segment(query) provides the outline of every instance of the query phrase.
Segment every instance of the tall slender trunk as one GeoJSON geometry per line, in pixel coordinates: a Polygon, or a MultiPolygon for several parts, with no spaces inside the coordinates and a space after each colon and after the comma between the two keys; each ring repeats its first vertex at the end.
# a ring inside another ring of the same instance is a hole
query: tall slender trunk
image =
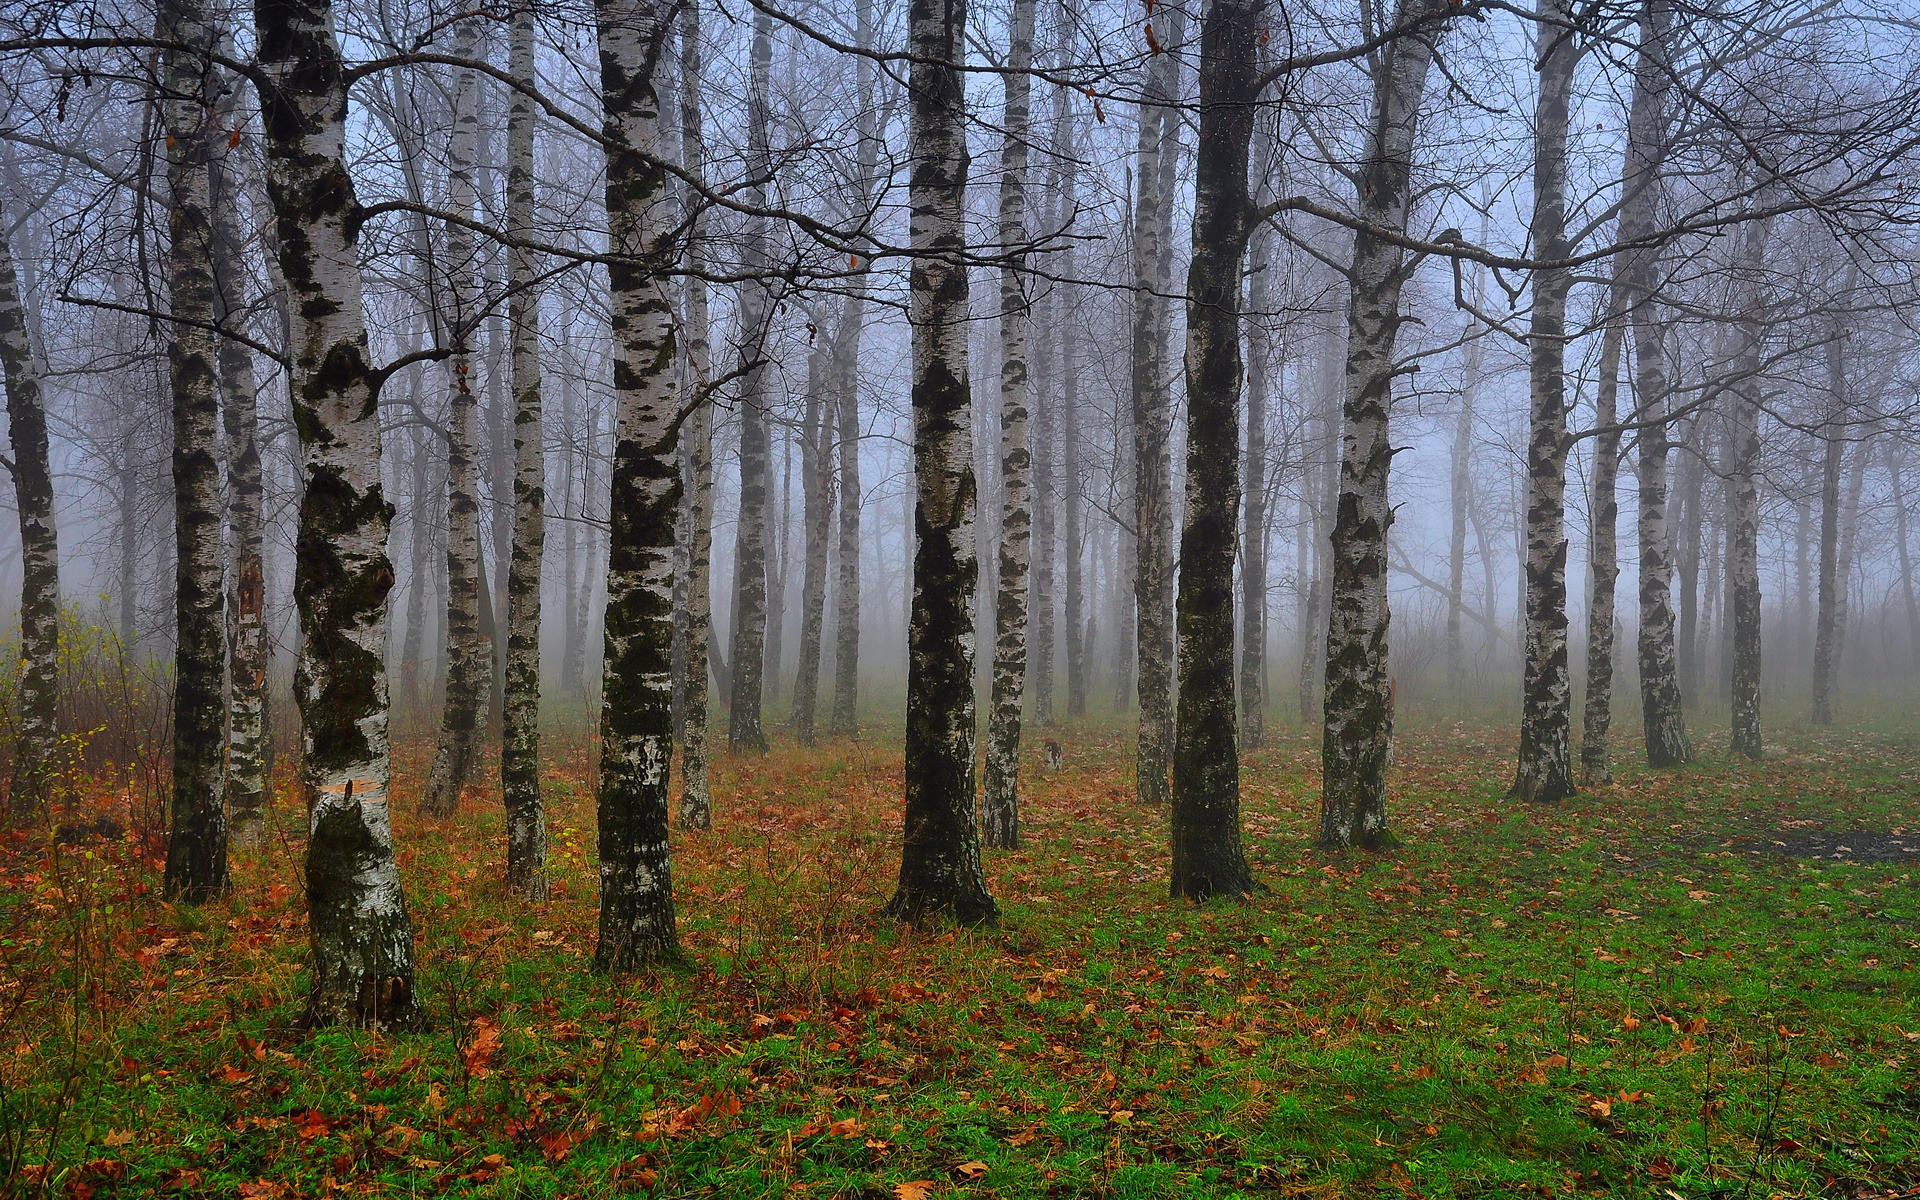
{"type": "Polygon", "coordinates": [[[823,312],[816,316],[815,346],[809,357],[809,371],[803,428],[801,432],[804,536],[799,644],[792,721],[798,741],[803,745],[814,746],[828,571],[828,549],[834,496],[828,437],[831,426],[832,352],[823,312]]]}
{"type": "MultiPolygon", "coordinates": [[[[1618,568],[1618,510],[1617,487],[1621,437],[1620,431],[1599,433],[1594,440],[1589,520],[1586,694],[1584,703],[1581,758],[1582,782],[1591,787],[1612,783],[1610,749],[1618,568]]],[[[1618,388],[1622,350],[1625,337],[1625,290],[1620,274],[1616,269],[1602,338],[1595,406],[1595,425],[1603,429],[1618,424],[1618,388]]]]}
{"type": "Polygon", "coordinates": [[[967,164],[964,123],[964,0],[912,0],[910,7],[910,243],[915,255],[910,269],[917,547],[914,555],[905,751],[904,837],[899,885],[886,911],[908,922],[941,916],[966,924],[995,922],[999,911],[986,888],[975,816],[974,595],[978,571],[972,534],[977,491],[973,462],[967,339],[968,277],[963,252],[967,164]]]}
{"type": "Polygon", "coordinates": [[[673,538],[680,488],[675,447],[677,408],[674,323],[664,269],[673,264],[679,206],[660,158],[661,116],[654,75],[678,5],[672,0],[597,0],[604,133],[607,140],[606,200],[610,249],[619,258],[609,267],[617,431],[611,487],[598,813],[601,893],[595,969],[616,973],[678,954],[669,852],[672,691],[671,685],[673,538]]]}
{"type": "Polygon", "coordinates": [[[1300,506],[1300,546],[1298,556],[1299,617],[1301,642],[1296,682],[1298,721],[1304,727],[1313,724],[1316,695],[1313,680],[1318,659],[1317,648],[1324,645],[1325,625],[1322,615],[1323,584],[1316,569],[1317,559],[1313,545],[1317,540],[1317,524],[1310,503],[1303,497],[1300,506]]]}
{"type": "Polygon", "coordinates": [[[198,904],[222,894],[229,885],[224,765],[225,717],[224,571],[217,452],[219,384],[213,324],[216,314],[209,166],[212,147],[211,112],[219,77],[206,55],[214,49],[215,29],[197,0],[164,0],[159,9],[160,36],[185,47],[163,52],[170,246],[168,292],[173,324],[168,335],[173,418],[172,468],[175,529],[175,605],[176,633],[172,810],[164,884],[170,899],[198,904]]]}
{"type": "Polygon", "coordinates": [[[1769,221],[1750,221],[1743,232],[1741,266],[1747,278],[1738,289],[1738,350],[1730,365],[1736,377],[1731,416],[1727,528],[1727,601],[1730,642],[1731,751],[1755,759],[1763,757],[1762,727],[1759,713],[1762,678],[1762,599],[1758,555],[1759,508],[1756,469],[1761,449],[1760,428],[1762,381],[1760,374],[1764,333],[1760,310],[1764,298],[1761,279],[1769,221]]]}
{"type": "MultiPolygon", "coordinates": [[[[767,282],[753,279],[742,286],[739,323],[744,372],[739,398],[741,487],[734,559],[734,597],[731,627],[731,690],[729,716],[729,748],[735,752],[765,752],[768,746],[762,726],[763,679],[768,637],[769,579],[768,553],[770,448],[765,395],[764,341],[772,303],[767,282]]],[[[769,86],[772,58],[772,17],[764,10],[756,10],[751,46],[751,69],[747,104],[749,185],[745,202],[763,208],[767,198],[766,178],[772,166],[769,145],[769,86]]],[[[766,218],[748,217],[742,267],[751,274],[766,267],[769,233],[766,218]]]]}
{"type": "Polygon", "coordinates": [[[588,589],[582,559],[583,528],[579,462],[583,457],[576,439],[581,438],[582,416],[573,376],[574,361],[570,352],[569,321],[561,320],[555,337],[562,373],[560,379],[561,420],[565,450],[565,474],[560,509],[563,519],[564,534],[560,596],[563,622],[563,648],[560,681],[564,695],[585,700],[583,663],[585,632],[576,595],[588,589]]]}
{"type": "MultiPolygon", "coordinates": [[[[261,841],[267,796],[262,743],[268,726],[268,651],[264,624],[263,483],[256,414],[258,387],[250,348],[234,338],[221,338],[218,347],[219,391],[227,443],[231,565],[227,601],[230,626],[227,717],[226,794],[233,833],[250,842],[261,841]]],[[[247,309],[246,232],[241,224],[239,202],[245,191],[245,167],[228,142],[219,141],[222,128],[237,131],[244,117],[238,103],[240,90],[232,80],[222,80],[224,88],[214,110],[214,150],[208,163],[212,229],[211,255],[218,325],[238,331],[245,326],[247,309]]]]}
{"type": "Polygon", "coordinates": [[[1845,662],[1845,649],[1851,609],[1851,582],[1854,572],[1866,463],[1870,461],[1873,424],[1862,425],[1857,442],[1849,456],[1846,487],[1842,504],[1836,562],[1836,590],[1832,625],[1831,674],[1830,692],[1837,691],[1839,674],[1845,662]]]}
{"type": "MultiPolygon", "coordinates": [[[[859,349],[865,323],[866,271],[861,269],[849,283],[836,345],[837,421],[836,451],[839,465],[838,569],[835,654],[835,691],[830,733],[850,736],[858,730],[858,696],[861,608],[861,500],[859,396],[859,349]]],[[[871,59],[862,55],[856,63],[859,194],[864,210],[872,206],[881,140],[874,91],[875,66],[871,59]]],[[[872,0],[856,0],[856,45],[867,50],[873,42],[872,0]]]]}
{"type": "Polygon", "coordinates": [[[766,630],[763,673],[765,704],[778,703],[782,669],[784,664],[784,637],[787,621],[787,603],[790,587],[790,542],[792,511],[792,438],[790,425],[784,421],[777,425],[781,467],[779,489],[769,506],[766,630]]]}
{"type": "Polygon", "coordinates": [[[1887,462],[1895,522],[1896,545],[1900,574],[1900,583],[1908,621],[1910,642],[1909,649],[1916,670],[1920,672],[1920,593],[1916,592],[1913,564],[1909,535],[1909,515],[1902,477],[1904,464],[1900,446],[1890,441],[1886,448],[1887,462]]]}
{"type": "Polygon", "coordinates": [[[1030,79],[1036,0],[1015,0],[1010,22],[1009,73],[1004,76],[1005,97],[999,202],[999,236],[1005,256],[1000,275],[1000,463],[1004,496],[995,619],[995,643],[982,814],[987,845],[1001,850],[1019,848],[1019,791],[1022,705],[1027,661],[1028,584],[1032,528],[1032,466],[1028,427],[1028,306],[1023,254],[1018,250],[1028,239],[1025,216],[1030,79]]]}
{"type": "MultiPolygon", "coordinates": [[[[1575,792],[1571,753],[1572,688],[1569,665],[1565,515],[1566,466],[1568,451],[1565,365],[1567,298],[1572,282],[1571,271],[1551,267],[1533,272],[1533,301],[1529,339],[1531,412],[1527,462],[1524,673],[1519,755],[1512,795],[1531,803],[1556,803],[1575,792]]],[[[1530,234],[1535,252],[1552,261],[1566,257],[1569,248],[1566,232],[1567,141],[1574,72],[1579,57],[1565,0],[1538,0],[1539,80],[1534,125],[1534,203],[1530,234]]]]}
{"type": "MultiPolygon", "coordinates": [[[[406,576],[408,589],[401,657],[402,688],[399,706],[404,716],[417,715],[423,703],[423,687],[428,696],[433,690],[427,666],[429,649],[425,635],[434,536],[428,517],[428,498],[433,489],[428,430],[415,429],[409,439],[409,570],[406,576]]],[[[419,370],[416,366],[410,373],[408,402],[417,404],[420,398],[419,370]]]]}
{"type": "Polygon", "coordinates": [[[393,851],[389,802],[388,694],[384,658],[386,601],[393,575],[385,552],[390,512],[381,488],[381,434],[362,303],[357,233],[361,215],[344,159],[348,98],[329,0],[257,0],[254,10],[261,66],[275,86],[262,96],[269,151],[269,184],[292,317],[291,403],[306,462],[294,581],[303,639],[295,683],[303,737],[302,782],[310,801],[305,872],[311,933],[312,977],[305,1018],[311,1024],[410,1028],[424,1017],[413,983],[412,928],[393,851]]]}
{"type": "MultiPolygon", "coordinates": [[[[1465,656],[1462,621],[1464,613],[1464,578],[1469,511],[1472,491],[1472,453],[1476,401],[1482,365],[1483,345],[1477,336],[1464,348],[1460,408],[1456,420],[1450,458],[1449,602],[1446,623],[1446,682],[1456,698],[1465,681],[1465,656]]],[[[1479,308],[1484,286],[1484,270],[1475,269],[1473,289],[1475,307],[1479,308]]]]}
{"type": "Polygon", "coordinates": [[[10,780],[10,810],[18,820],[46,809],[59,741],[57,718],[59,662],[58,650],[59,586],[58,553],[47,420],[28,327],[27,309],[15,265],[9,233],[11,217],[0,204],[0,371],[4,371],[14,487],[22,547],[23,571],[20,614],[22,640],[15,703],[18,740],[10,780]]]}
{"type": "MultiPolygon", "coordinates": [[[[511,384],[514,401],[512,539],[507,588],[508,659],[502,713],[502,786],[507,818],[507,882],[511,893],[536,902],[548,896],[546,821],[539,777],[539,732],[541,572],[545,541],[545,444],[542,415],[538,262],[533,251],[511,244],[508,259],[511,384]]],[[[507,229],[511,238],[522,241],[533,237],[536,206],[534,158],[536,115],[530,97],[516,90],[510,96],[507,135],[507,229]]],[[[530,85],[535,79],[535,14],[531,0],[520,0],[512,11],[509,35],[509,74],[530,85]]]]}
{"type": "MultiPolygon", "coordinates": [[[[1080,376],[1081,362],[1078,315],[1070,293],[1071,284],[1062,283],[1056,297],[1057,330],[1060,348],[1061,518],[1064,577],[1062,616],[1066,662],[1067,715],[1076,719],[1086,717],[1087,673],[1085,627],[1087,608],[1084,575],[1085,550],[1084,535],[1086,503],[1082,475],[1080,376]]],[[[1067,109],[1064,135],[1065,155],[1060,195],[1063,211],[1071,213],[1077,210],[1075,155],[1077,145],[1071,108],[1067,109]]],[[[1078,274],[1077,243],[1070,238],[1061,253],[1060,271],[1066,280],[1073,280],[1078,274]]]]}
{"type": "MultiPolygon", "coordinates": [[[[1044,727],[1054,726],[1056,626],[1057,593],[1055,588],[1060,489],[1056,484],[1060,454],[1056,378],[1059,360],[1056,350],[1057,316],[1062,307],[1057,283],[1042,293],[1029,317],[1033,335],[1032,358],[1033,534],[1031,544],[1028,650],[1034,721],[1044,727]]],[[[1049,234],[1061,227],[1067,135],[1070,112],[1066,88],[1055,88],[1051,117],[1052,131],[1050,164],[1043,192],[1045,203],[1041,219],[1042,230],[1049,234]]]]}
{"type": "Polygon", "coordinates": [[[1677,481],[1679,518],[1675,573],[1679,586],[1676,649],[1677,674],[1684,707],[1698,705],[1701,646],[1701,601],[1700,576],[1703,559],[1703,542],[1709,522],[1705,511],[1707,498],[1705,482],[1708,432],[1703,411],[1688,423],[1681,440],[1684,451],[1677,481]]]}
{"type": "Polygon", "coordinates": [[[1827,417],[1822,432],[1823,450],[1818,559],[1818,588],[1812,685],[1812,721],[1819,726],[1832,724],[1834,679],[1838,661],[1837,630],[1839,607],[1846,583],[1837,568],[1839,558],[1841,491],[1845,450],[1844,432],[1845,390],[1843,328],[1838,320],[1834,321],[1826,348],[1828,396],[1827,417]]]}
{"type": "Polygon", "coordinates": [[[1239,444],[1241,267],[1254,215],[1246,184],[1258,91],[1257,35],[1266,0],[1214,0],[1203,19],[1200,44],[1199,113],[1192,254],[1187,278],[1186,395],[1189,410],[1186,496],[1179,557],[1177,728],[1171,766],[1171,896],[1190,899],[1244,895],[1255,886],[1241,846],[1238,755],[1234,687],[1234,564],[1240,491],[1239,444]]]}
{"type": "MultiPolygon", "coordinates": [[[[480,630],[481,577],[477,447],[478,399],[474,388],[472,342],[477,326],[478,279],[475,234],[463,223],[447,223],[446,317],[453,353],[449,360],[449,398],[446,682],[436,754],[420,807],[429,816],[444,818],[456,811],[474,762],[480,735],[481,713],[491,675],[491,651],[480,630]]],[[[478,120],[477,71],[456,67],[449,160],[449,205],[456,217],[471,218],[476,206],[475,151],[478,120]]],[[[469,60],[477,53],[478,21],[467,18],[455,28],[454,56],[469,60]]]]}
{"type": "Polygon", "coordinates": [[[1267,411],[1272,340],[1265,324],[1270,301],[1271,235],[1263,228],[1252,233],[1247,301],[1248,319],[1243,321],[1247,360],[1247,421],[1243,473],[1245,496],[1242,507],[1241,548],[1241,623],[1239,676],[1240,708],[1239,743],[1244,750],[1263,747],[1266,683],[1268,529],[1267,524],[1267,411]]]}
{"type": "MultiPolygon", "coordinates": [[[[1670,403],[1665,344],[1666,327],[1656,300],[1658,249],[1640,246],[1625,253],[1623,268],[1628,279],[1634,351],[1635,418],[1645,423],[1638,433],[1639,452],[1635,466],[1638,492],[1639,606],[1638,661],[1647,762],[1655,768],[1691,762],[1693,755],[1685,727],[1675,661],[1675,625],[1671,591],[1672,560],[1667,510],[1669,434],[1665,419],[1670,403]]],[[[1627,124],[1627,178],[1620,230],[1623,240],[1649,235],[1663,189],[1662,174],[1667,145],[1667,41],[1671,10],[1667,0],[1648,0],[1640,21],[1640,46],[1627,124]]]]}
{"type": "Polygon", "coordinates": [[[123,646],[132,651],[138,648],[137,610],[139,594],[138,568],[141,545],[139,516],[141,496],[135,428],[130,421],[119,442],[120,468],[118,472],[116,533],[120,541],[118,559],[118,629],[123,646]]]}
{"type": "MultiPolygon", "coordinates": [[[[1388,425],[1404,269],[1402,249],[1368,232],[1357,233],[1351,268],[1339,489],[1334,515],[1323,728],[1323,790],[1319,842],[1323,848],[1380,847],[1395,841],[1386,828],[1386,773],[1393,718],[1388,672],[1388,535],[1394,517],[1387,498],[1391,453],[1388,425]]],[[[1358,212],[1372,226],[1398,232],[1406,228],[1417,118],[1435,42],[1445,27],[1404,37],[1384,48],[1377,66],[1368,144],[1358,181],[1358,212]]],[[[1393,21],[1397,25],[1446,12],[1445,0],[1398,0],[1393,21]]]]}
{"type": "MultiPolygon", "coordinates": [[[[685,481],[687,530],[683,664],[684,677],[680,824],[689,829],[710,829],[711,810],[708,774],[709,693],[709,640],[711,636],[711,560],[713,493],[712,398],[698,396],[682,428],[690,477],[685,481]]],[[[694,0],[682,8],[679,35],[681,167],[695,184],[704,181],[705,151],[702,100],[704,71],[700,24],[701,2],[694,0]]],[[[688,378],[694,387],[705,388],[710,374],[709,303],[707,284],[697,273],[705,262],[703,202],[690,188],[685,193],[683,218],[688,227],[684,330],[688,378]]]]}
{"type": "MultiPolygon", "coordinates": [[[[1173,198],[1162,195],[1165,123],[1178,82],[1179,63],[1171,52],[1152,56],[1139,110],[1134,229],[1131,377],[1135,478],[1137,684],[1140,709],[1136,755],[1136,784],[1139,801],[1156,806],[1169,800],[1169,769],[1174,740],[1174,574],[1171,481],[1172,409],[1160,312],[1168,286],[1160,245],[1170,226],[1162,214],[1173,198]]],[[[1183,37],[1181,9],[1169,8],[1162,45],[1177,49],[1183,37]]]]}

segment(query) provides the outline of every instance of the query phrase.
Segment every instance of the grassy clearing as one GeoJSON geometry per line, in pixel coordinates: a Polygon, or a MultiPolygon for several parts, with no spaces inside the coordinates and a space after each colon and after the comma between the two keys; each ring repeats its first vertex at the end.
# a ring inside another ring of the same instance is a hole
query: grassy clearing
{"type": "MultiPolygon", "coordinates": [[[[500,816],[473,806],[448,824],[420,823],[402,789],[399,839],[436,1031],[396,1038],[294,1032],[305,944],[296,845],[284,840],[238,863],[236,896],[195,915],[155,901],[156,847],[101,842],[50,849],[38,834],[4,847],[0,1161],[19,1194],[249,1196],[1103,1196],[1887,1196],[1920,1184],[1915,865],[1780,858],[1773,843],[1792,830],[1920,832],[1920,753],[1909,730],[1870,722],[1822,735],[1790,731],[1784,758],[1750,765],[1715,756],[1680,774],[1624,769],[1620,784],[1547,811],[1518,811],[1503,799],[1511,737],[1503,726],[1441,722],[1402,736],[1394,811],[1406,848],[1386,857],[1334,858],[1304,849],[1314,821],[1317,746],[1295,734],[1250,757],[1244,787],[1249,852],[1270,892],[1248,903],[1191,908],[1166,900],[1164,816],[1133,805],[1123,730],[1071,731],[1065,770],[1033,775],[1024,851],[988,857],[1002,928],[920,934],[875,919],[897,865],[898,741],[846,744],[718,765],[715,830],[675,846],[686,965],[617,983],[587,974],[594,919],[592,804],[584,750],[552,764],[555,900],[536,910],[509,903],[498,888],[500,816]]],[[[401,779],[425,774],[417,747],[401,779]]]]}

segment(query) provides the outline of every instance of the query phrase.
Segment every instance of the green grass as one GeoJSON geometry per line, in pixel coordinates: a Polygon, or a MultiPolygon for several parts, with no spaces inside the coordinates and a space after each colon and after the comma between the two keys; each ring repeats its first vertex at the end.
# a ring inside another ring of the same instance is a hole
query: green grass
{"type": "Polygon", "coordinates": [[[153,860],[46,858],[31,837],[8,850],[0,1153],[16,1154],[18,1193],[121,1195],[896,1196],[896,1189],[979,1196],[1884,1196],[1920,1184],[1920,1018],[1915,973],[1920,891],[1910,866],[1801,861],[1753,851],[1784,828],[1920,829],[1920,749],[1910,727],[1883,719],[1823,733],[1788,730],[1785,757],[1751,765],[1710,753],[1688,770],[1656,774],[1625,765],[1618,784],[1544,811],[1506,801],[1510,729],[1429,719],[1402,736],[1392,808],[1401,851],[1335,858],[1306,849],[1315,818],[1317,744],[1289,731],[1244,764],[1248,852],[1269,895],[1196,908],[1167,900],[1164,816],[1132,802],[1129,734],[1103,726],[1069,731],[1067,769],[1032,775],[1024,850],[987,860],[1005,918],[999,929],[910,931],[875,918],[897,868],[898,744],[842,744],[720,766],[714,832],[675,844],[685,964],[615,982],[588,973],[593,931],[592,807],[583,750],[553,765],[555,900],[527,909],[500,894],[499,815],[472,804],[454,823],[424,826],[402,792],[399,836],[434,1032],[400,1037],[296,1032],[305,926],[293,844],[239,862],[235,897],[194,916],[152,899],[153,860]]]}

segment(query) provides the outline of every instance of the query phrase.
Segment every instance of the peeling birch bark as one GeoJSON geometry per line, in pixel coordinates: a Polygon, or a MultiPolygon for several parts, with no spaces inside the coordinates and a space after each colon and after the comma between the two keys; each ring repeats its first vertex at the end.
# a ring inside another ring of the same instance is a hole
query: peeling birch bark
{"type": "Polygon", "coordinates": [[[967,165],[964,122],[964,0],[910,0],[909,34],[913,60],[910,76],[910,273],[917,534],[910,627],[905,757],[904,837],[898,889],[886,908],[890,917],[911,922],[943,918],[966,924],[994,923],[999,912],[986,887],[975,817],[974,597],[978,573],[973,534],[977,489],[973,463],[967,340],[968,274],[962,261],[967,165]]]}
{"type": "Polygon", "coordinates": [[[672,739],[673,539],[680,489],[675,441],[678,398],[674,325],[665,271],[673,265],[678,205],[660,157],[661,117],[655,74],[678,4],[673,0],[596,0],[607,169],[611,304],[617,425],[611,488],[598,814],[601,894],[595,969],[618,973],[678,955],[669,842],[672,739]]]}
{"type": "Polygon", "coordinates": [[[305,870],[312,945],[312,982],[304,1018],[310,1026],[413,1028],[425,1019],[414,986],[411,924],[394,855],[389,804],[388,690],[384,661],[386,599],[394,578],[385,551],[391,511],[380,486],[381,435],[367,345],[356,234],[361,213],[344,160],[348,100],[330,0],[257,0],[254,8],[259,62],[275,86],[262,98],[270,154],[268,178],[292,320],[292,407],[306,462],[296,557],[295,593],[303,637],[295,684],[303,737],[302,782],[311,801],[305,870]]]}

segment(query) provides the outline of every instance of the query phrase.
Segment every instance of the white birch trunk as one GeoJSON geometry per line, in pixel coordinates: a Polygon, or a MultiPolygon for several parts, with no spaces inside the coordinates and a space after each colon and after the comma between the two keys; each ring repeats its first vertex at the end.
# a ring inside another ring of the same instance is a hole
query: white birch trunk
{"type": "MultiPolygon", "coordinates": [[[[548,897],[546,821],[540,783],[540,699],[541,567],[544,554],[545,452],[542,413],[538,270],[536,254],[522,246],[509,245],[508,264],[511,383],[514,404],[512,537],[507,586],[508,657],[502,713],[502,788],[507,817],[507,879],[510,893],[537,902],[548,897]]],[[[532,99],[517,89],[510,95],[507,134],[507,234],[522,242],[533,237],[536,206],[534,159],[536,116],[532,99]]],[[[531,87],[535,82],[536,27],[532,0],[519,0],[511,14],[509,36],[509,74],[531,87]]]]}
{"type": "Polygon", "coordinates": [[[654,73],[678,5],[672,0],[601,0],[596,4],[607,159],[606,197],[610,252],[618,258],[609,268],[617,422],[611,497],[601,721],[602,741],[597,809],[601,891],[596,969],[616,973],[678,955],[669,843],[672,739],[673,537],[680,490],[675,442],[678,401],[673,320],[665,269],[672,265],[679,206],[660,158],[661,116],[654,73]]]}
{"type": "Polygon", "coordinates": [[[330,0],[292,0],[255,7],[260,63],[276,87],[263,99],[270,156],[269,182],[292,321],[292,406],[306,461],[294,584],[303,637],[295,688],[303,729],[302,781],[310,803],[305,871],[312,938],[312,981],[305,1018],[311,1024],[410,1028],[424,1017],[414,987],[411,925],[393,851],[389,802],[388,690],[384,661],[386,602],[393,575],[385,553],[390,512],[381,490],[381,435],[362,304],[357,232],[360,214],[344,159],[348,102],[330,0]]]}
{"type": "MultiPolygon", "coordinates": [[[[1571,747],[1572,691],[1569,665],[1565,515],[1566,464],[1568,451],[1565,365],[1567,299],[1573,276],[1564,268],[1535,270],[1530,335],[1530,431],[1527,458],[1524,672],[1519,757],[1512,794],[1530,803],[1556,803],[1574,793],[1571,747]]],[[[1565,0],[1540,0],[1538,91],[1534,123],[1534,202],[1530,239],[1535,253],[1549,260],[1564,258],[1570,250],[1566,233],[1567,141],[1574,72],[1579,57],[1565,0]]]]}
{"type": "MultiPolygon", "coordinates": [[[[688,470],[686,511],[686,595],[680,824],[687,829],[708,829],[711,821],[708,763],[709,719],[709,640],[711,636],[711,562],[713,489],[712,401],[710,397],[699,399],[682,426],[688,470]]],[[[700,24],[701,0],[688,0],[679,19],[680,113],[682,167],[694,183],[704,182],[705,150],[702,98],[704,71],[700,24]]],[[[695,388],[705,387],[710,375],[709,302],[707,283],[696,274],[706,263],[702,201],[688,189],[682,219],[688,222],[684,327],[688,379],[695,388]]]]}
{"type": "MultiPolygon", "coordinates": [[[[1389,436],[1394,350],[1399,324],[1404,251],[1364,231],[1356,236],[1351,269],[1339,486],[1333,525],[1323,724],[1323,792],[1318,843],[1324,848],[1381,847],[1395,842],[1386,825],[1386,777],[1393,719],[1388,673],[1388,535],[1394,518],[1387,494],[1392,451],[1389,436]]],[[[1377,70],[1368,146],[1358,181],[1357,211],[1372,226],[1401,232],[1406,228],[1417,121],[1435,41],[1443,27],[1400,39],[1383,50],[1377,70]]],[[[1445,0],[1399,0],[1392,20],[1398,25],[1445,11],[1445,0]]]]}
{"type": "Polygon", "coordinates": [[[965,10],[963,0],[911,0],[909,19],[911,64],[910,183],[911,304],[916,506],[905,753],[904,839],[898,888],[886,911],[912,923],[939,917],[967,924],[993,923],[999,912],[986,887],[975,815],[974,597],[978,574],[973,528],[977,491],[973,459],[968,368],[968,273],[962,261],[967,166],[963,86],[965,10]]]}
{"type": "MultiPolygon", "coordinates": [[[[445,320],[453,352],[448,360],[449,400],[446,684],[436,755],[421,802],[422,812],[442,819],[456,812],[476,755],[482,702],[490,676],[491,646],[480,631],[481,581],[478,475],[478,398],[474,389],[472,341],[477,330],[479,283],[474,232],[463,224],[448,221],[445,320]]],[[[475,160],[478,119],[478,72],[456,67],[449,160],[449,208],[458,217],[472,218],[476,204],[475,160]]],[[[478,22],[469,18],[456,25],[453,52],[457,58],[472,59],[478,50],[478,22]]]]}
{"type": "Polygon", "coordinates": [[[1014,249],[1026,243],[1026,183],[1032,47],[1036,0],[1014,0],[1005,91],[998,234],[1006,257],[1000,271],[1000,464],[1004,494],[985,783],[982,809],[986,843],[996,849],[1018,849],[1021,720],[1027,658],[1028,591],[1032,533],[1032,460],[1028,426],[1028,305],[1023,256],[1014,249]]]}
{"type": "Polygon", "coordinates": [[[198,0],[167,0],[159,7],[160,36],[184,47],[163,52],[169,228],[168,296],[172,317],[168,349],[173,418],[172,468],[175,534],[175,652],[173,794],[164,884],[169,899],[198,904],[215,898],[229,887],[225,783],[225,670],[224,571],[217,449],[219,381],[213,325],[216,313],[209,163],[212,147],[211,114],[220,79],[208,56],[216,46],[216,31],[198,0]]]}

